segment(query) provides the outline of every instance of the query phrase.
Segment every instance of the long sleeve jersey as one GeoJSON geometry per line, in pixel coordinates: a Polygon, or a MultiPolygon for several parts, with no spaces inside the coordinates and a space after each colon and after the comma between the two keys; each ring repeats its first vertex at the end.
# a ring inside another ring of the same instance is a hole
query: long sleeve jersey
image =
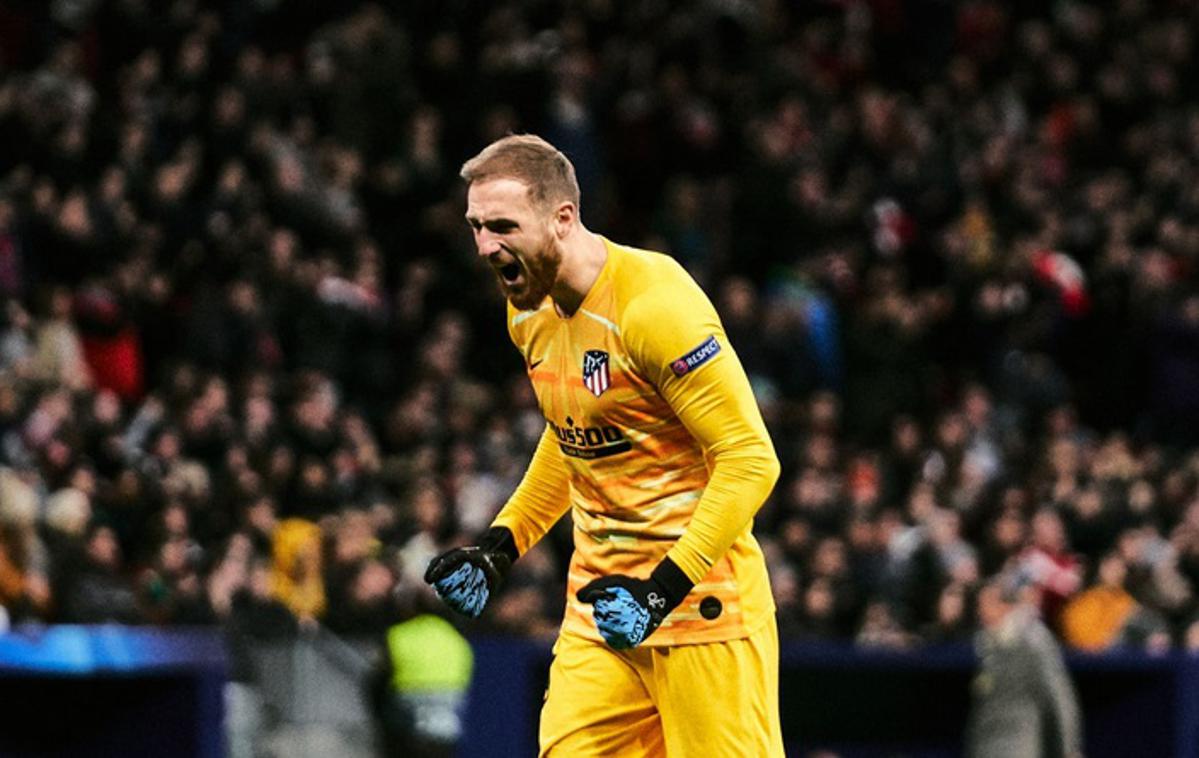
{"type": "Polygon", "coordinates": [[[538,541],[568,508],[573,515],[574,539],[563,631],[599,640],[590,607],[577,601],[576,591],[595,578],[617,573],[644,578],[668,555],[696,585],[645,644],[660,646],[720,641],[749,636],[772,616],[774,606],[762,552],[751,532],[753,518],[779,476],[777,458],[747,378],[709,299],[681,266],[665,255],[604,242],[608,256],[598,277],[575,313],[562,317],[548,297],[538,310],[520,311],[508,306],[509,335],[523,356],[547,426],[523,480],[493,523],[511,529],[521,554],[538,541]]]}

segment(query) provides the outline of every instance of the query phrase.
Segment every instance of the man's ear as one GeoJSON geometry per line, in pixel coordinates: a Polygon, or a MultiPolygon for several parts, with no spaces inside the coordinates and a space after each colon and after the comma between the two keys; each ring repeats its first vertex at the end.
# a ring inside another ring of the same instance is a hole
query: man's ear
{"type": "Polygon", "coordinates": [[[553,227],[555,235],[559,239],[565,238],[578,222],[578,211],[577,207],[573,202],[565,201],[558,205],[553,214],[553,227]]]}

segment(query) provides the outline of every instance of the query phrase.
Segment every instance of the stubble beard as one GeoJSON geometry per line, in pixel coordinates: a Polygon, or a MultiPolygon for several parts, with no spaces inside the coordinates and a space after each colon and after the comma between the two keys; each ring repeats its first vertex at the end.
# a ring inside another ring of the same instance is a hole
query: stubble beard
{"type": "Polygon", "coordinates": [[[522,292],[514,292],[501,277],[500,284],[512,305],[519,310],[536,310],[550,294],[557,278],[561,262],[561,254],[552,241],[538,254],[521,258],[526,280],[522,292]]]}

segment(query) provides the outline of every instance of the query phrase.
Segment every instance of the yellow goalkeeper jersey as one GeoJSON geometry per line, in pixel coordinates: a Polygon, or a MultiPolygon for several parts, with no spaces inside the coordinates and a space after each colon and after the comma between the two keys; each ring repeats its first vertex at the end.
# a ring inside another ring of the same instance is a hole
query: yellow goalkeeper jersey
{"type": "Polygon", "coordinates": [[[511,529],[521,554],[538,541],[567,508],[572,512],[575,548],[569,570],[567,607],[562,630],[600,641],[590,606],[577,601],[576,592],[594,578],[618,573],[645,579],[666,554],[696,583],[691,593],[644,643],[653,647],[746,638],[772,616],[774,607],[762,553],[751,532],[753,517],[778,477],[778,462],[747,378],[709,299],[681,266],[665,255],[605,242],[608,259],[575,314],[563,318],[549,298],[533,312],[508,308],[509,334],[524,358],[547,427],[524,479],[494,523],[511,529]]]}

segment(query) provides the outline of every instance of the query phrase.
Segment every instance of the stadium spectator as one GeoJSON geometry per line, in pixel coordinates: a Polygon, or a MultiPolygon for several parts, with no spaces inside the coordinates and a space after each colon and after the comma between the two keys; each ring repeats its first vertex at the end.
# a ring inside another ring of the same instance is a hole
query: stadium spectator
{"type": "Polygon", "coordinates": [[[979,593],[979,616],[982,626],[978,639],[980,668],[973,685],[973,700],[966,738],[966,754],[974,758],[987,758],[991,756],[1030,755],[1071,757],[1082,755],[1082,726],[1077,696],[1056,641],[1037,615],[1036,608],[1021,598],[1022,590],[1016,578],[998,578],[985,583],[979,593]]]}
{"type": "Polygon", "coordinates": [[[1070,552],[1062,519],[1056,511],[1050,508],[1043,508],[1034,514],[1031,521],[1030,543],[1018,559],[1021,573],[1025,576],[1038,593],[1041,614],[1052,626],[1056,626],[1059,613],[1066,600],[1078,590],[1082,580],[1080,565],[1076,557],[1070,552]]]}
{"type": "Polygon", "coordinates": [[[66,588],[60,594],[62,620],[74,623],[92,623],[113,622],[130,624],[143,622],[144,616],[138,605],[133,584],[125,575],[124,559],[115,535],[110,527],[98,525],[89,529],[71,563],[61,567],[68,575],[59,579],[60,587],[66,588]]]}
{"type": "Polygon", "coordinates": [[[1137,611],[1137,602],[1124,588],[1127,569],[1121,557],[1113,553],[1102,557],[1099,563],[1095,584],[1069,601],[1062,613],[1062,637],[1067,644],[1083,650],[1100,651],[1119,644],[1123,630],[1130,619],[1137,611]]]}

